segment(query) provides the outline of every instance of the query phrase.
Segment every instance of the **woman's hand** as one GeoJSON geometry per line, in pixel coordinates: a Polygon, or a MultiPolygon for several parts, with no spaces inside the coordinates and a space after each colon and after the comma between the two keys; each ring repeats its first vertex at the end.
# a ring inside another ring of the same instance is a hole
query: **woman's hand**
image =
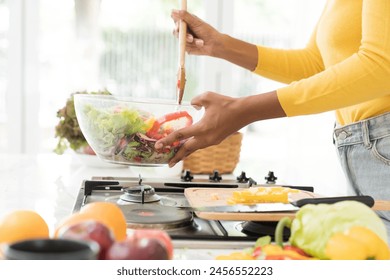
{"type": "Polygon", "coordinates": [[[179,20],[184,20],[187,24],[187,29],[188,27],[186,50],[189,54],[200,55],[205,55],[223,59],[242,67],[248,70],[252,71],[256,68],[258,61],[258,53],[257,46],[234,38],[219,32],[214,28],[197,17],[183,10],[173,10],[171,16],[175,22],[176,26],[173,32],[178,38],[179,30],[179,20]]]}
{"type": "Polygon", "coordinates": [[[170,168],[187,156],[199,149],[218,144],[227,137],[250,123],[260,120],[285,117],[286,115],[278,100],[276,91],[266,93],[238,98],[234,98],[211,92],[207,92],[194,98],[190,103],[195,107],[204,107],[205,112],[201,120],[193,125],[176,131],[170,134],[166,137],[156,142],[155,149],[159,150],[177,141],[187,140],[172,159],[169,163],[170,168]]]}
{"type": "Polygon", "coordinates": [[[171,16],[175,23],[175,28],[173,33],[177,38],[179,34],[179,21],[184,20],[187,24],[188,31],[187,34],[187,41],[186,50],[189,54],[215,56],[217,47],[220,45],[221,39],[221,34],[214,28],[197,17],[183,10],[172,10],[171,16]]]}
{"type": "Polygon", "coordinates": [[[175,157],[170,161],[169,165],[171,167],[188,155],[199,149],[218,144],[227,137],[241,128],[246,125],[239,116],[241,107],[239,108],[240,99],[225,96],[211,92],[207,92],[194,98],[191,103],[195,107],[204,107],[205,111],[203,118],[197,123],[189,127],[187,127],[172,133],[163,139],[159,140],[155,146],[158,150],[174,142],[188,139],[179,150],[175,157]]]}

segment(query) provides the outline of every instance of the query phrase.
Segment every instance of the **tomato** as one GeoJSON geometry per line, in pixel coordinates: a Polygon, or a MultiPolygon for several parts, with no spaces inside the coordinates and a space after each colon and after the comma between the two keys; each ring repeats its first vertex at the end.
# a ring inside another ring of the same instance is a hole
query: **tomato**
{"type": "Polygon", "coordinates": [[[160,139],[166,136],[174,130],[171,129],[160,132],[161,126],[166,123],[171,121],[178,120],[182,118],[186,119],[185,127],[190,126],[193,122],[193,120],[191,116],[188,112],[184,111],[181,111],[172,113],[163,116],[155,121],[150,129],[146,134],[148,137],[159,140],[160,139]]]}
{"type": "Polygon", "coordinates": [[[135,156],[137,157],[134,157],[134,161],[139,162],[143,161],[141,160],[143,159],[139,156],[135,156]]]}
{"type": "Polygon", "coordinates": [[[297,247],[290,245],[286,245],[282,248],[285,250],[290,251],[294,251],[303,256],[308,257],[310,256],[307,254],[301,249],[297,247]]]}
{"type": "Polygon", "coordinates": [[[263,247],[260,246],[256,247],[252,253],[252,256],[256,258],[263,254],[262,248],[263,247]]]}

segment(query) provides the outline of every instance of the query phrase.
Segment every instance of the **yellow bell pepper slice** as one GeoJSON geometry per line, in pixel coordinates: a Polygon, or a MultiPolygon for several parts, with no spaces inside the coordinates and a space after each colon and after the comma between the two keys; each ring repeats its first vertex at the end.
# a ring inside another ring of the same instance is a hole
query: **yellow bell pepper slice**
{"type": "Polygon", "coordinates": [[[369,259],[382,260],[386,260],[390,259],[390,251],[387,245],[379,236],[369,229],[361,226],[353,226],[348,231],[341,233],[335,233],[329,240],[325,249],[325,253],[330,260],[364,260],[369,259]]]}
{"type": "Polygon", "coordinates": [[[289,201],[289,194],[299,192],[299,190],[293,189],[286,187],[253,187],[245,190],[235,191],[233,192],[231,197],[227,200],[228,204],[245,204],[266,203],[271,203],[275,202],[288,203],[289,201]]]}
{"type": "Polygon", "coordinates": [[[215,258],[215,260],[255,260],[255,259],[251,254],[244,252],[233,252],[227,255],[220,255],[215,258]]]}

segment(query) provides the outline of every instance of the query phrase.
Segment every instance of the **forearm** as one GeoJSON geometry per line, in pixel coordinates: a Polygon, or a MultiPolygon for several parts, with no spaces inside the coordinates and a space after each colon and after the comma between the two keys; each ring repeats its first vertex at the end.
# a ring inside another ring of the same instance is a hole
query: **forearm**
{"type": "Polygon", "coordinates": [[[279,101],[276,90],[271,92],[248,96],[239,98],[238,102],[234,102],[238,112],[236,115],[237,117],[242,122],[241,127],[257,121],[277,118],[286,117],[286,115],[279,101]]]}
{"type": "Polygon", "coordinates": [[[214,48],[212,55],[215,57],[223,59],[235,64],[248,70],[252,71],[256,68],[258,61],[258,53],[256,45],[245,42],[234,38],[224,34],[222,34],[218,44],[214,48]]]}

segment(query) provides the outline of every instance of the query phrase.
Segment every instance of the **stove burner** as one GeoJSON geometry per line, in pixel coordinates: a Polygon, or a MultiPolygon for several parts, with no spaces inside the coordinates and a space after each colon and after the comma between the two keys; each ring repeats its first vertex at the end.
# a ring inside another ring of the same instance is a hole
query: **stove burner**
{"type": "Polygon", "coordinates": [[[156,202],[160,201],[161,197],[155,193],[155,189],[149,185],[134,185],[136,186],[129,187],[125,187],[122,189],[124,193],[124,194],[120,196],[120,199],[124,201],[138,203],[149,203],[156,202]]]}
{"type": "Polygon", "coordinates": [[[192,213],[184,210],[182,210],[172,207],[163,206],[155,204],[152,205],[148,204],[134,204],[130,205],[119,205],[124,213],[128,227],[134,229],[146,228],[161,229],[165,230],[170,229],[178,228],[193,225],[193,217],[192,213]]]}

